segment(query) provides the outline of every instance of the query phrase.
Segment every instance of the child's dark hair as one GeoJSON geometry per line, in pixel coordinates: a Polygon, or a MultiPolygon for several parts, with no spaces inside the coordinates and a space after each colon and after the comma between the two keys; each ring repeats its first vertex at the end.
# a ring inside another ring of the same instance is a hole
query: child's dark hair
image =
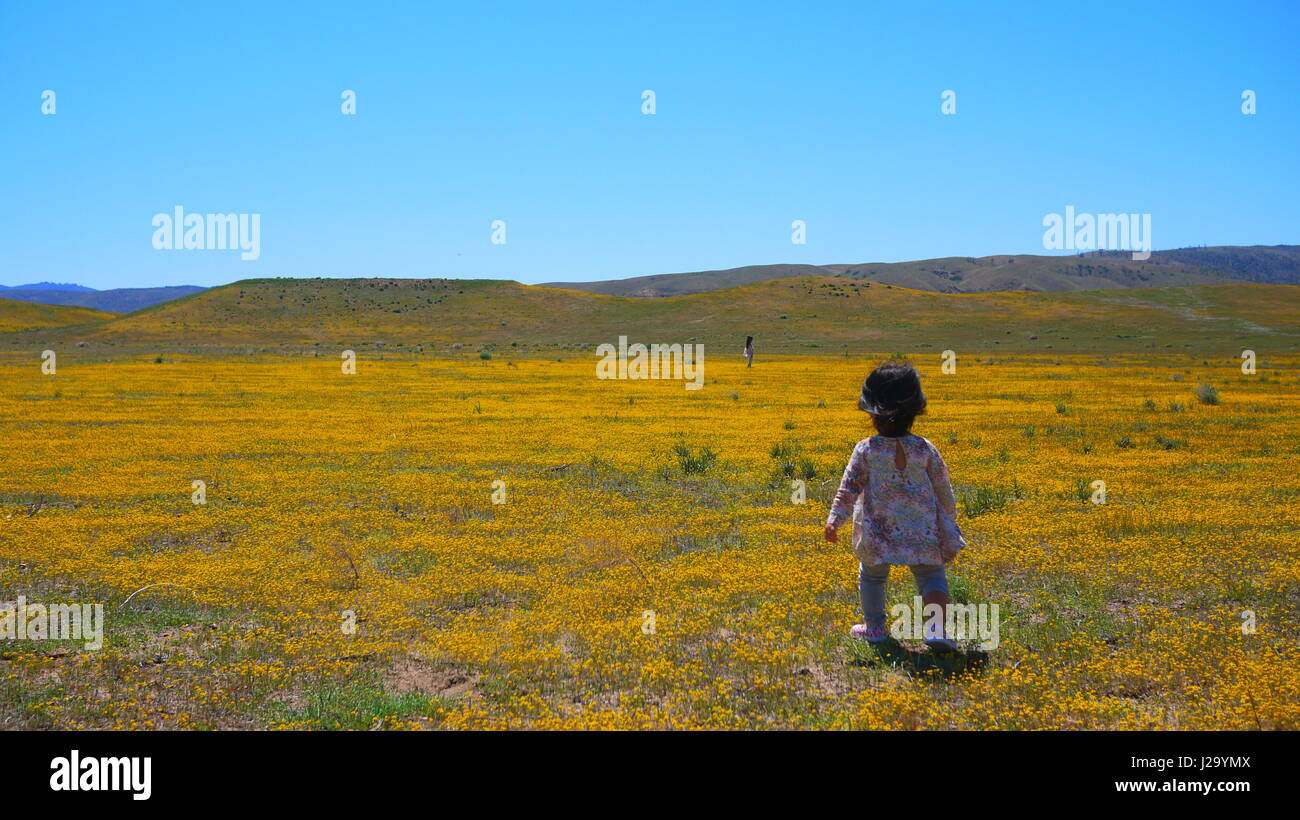
{"type": "Polygon", "coordinates": [[[905,362],[889,361],[878,366],[864,381],[858,404],[858,408],[871,414],[874,427],[883,436],[901,436],[909,432],[917,415],[924,414],[927,401],[921,387],[919,375],[913,366],[905,362]]]}

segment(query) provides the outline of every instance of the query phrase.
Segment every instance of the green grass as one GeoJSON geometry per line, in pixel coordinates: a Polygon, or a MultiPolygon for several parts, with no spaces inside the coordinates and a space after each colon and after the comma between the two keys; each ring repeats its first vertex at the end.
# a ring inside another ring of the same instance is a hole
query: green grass
{"type": "Polygon", "coordinates": [[[1004,511],[1010,502],[1022,496],[1023,492],[1017,482],[1013,481],[1012,485],[982,486],[958,489],[957,495],[963,511],[967,517],[973,518],[993,512],[1004,511]]]}
{"type": "Polygon", "coordinates": [[[673,453],[677,456],[680,468],[686,475],[706,473],[717,461],[717,454],[707,447],[702,447],[696,452],[683,443],[679,443],[673,447],[673,453]]]}

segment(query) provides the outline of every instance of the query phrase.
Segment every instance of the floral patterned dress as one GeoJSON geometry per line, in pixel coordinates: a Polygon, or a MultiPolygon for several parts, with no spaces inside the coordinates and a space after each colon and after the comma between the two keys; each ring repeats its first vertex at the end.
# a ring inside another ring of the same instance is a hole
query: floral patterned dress
{"type": "Polygon", "coordinates": [[[949,562],[966,544],[955,521],[956,505],[946,464],[933,444],[923,437],[909,434],[901,437],[874,436],[857,444],[849,461],[832,505],[827,522],[839,528],[851,515],[855,525],[853,551],[864,565],[893,564],[940,564],[949,562]]]}

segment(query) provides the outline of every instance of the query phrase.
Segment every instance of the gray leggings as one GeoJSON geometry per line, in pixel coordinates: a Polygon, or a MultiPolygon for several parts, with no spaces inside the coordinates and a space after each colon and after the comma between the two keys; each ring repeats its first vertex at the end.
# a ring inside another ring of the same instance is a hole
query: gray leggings
{"type": "MultiPolygon", "coordinates": [[[[886,619],[885,607],[887,583],[891,564],[865,565],[860,564],[859,579],[859,592],[866,626],[884,626],[886,619]]],[[[946,595],[949,591],[944,565],[908,565],[914,576],[918,594],[923,597],[932,592],[942,592],[946,595]]]]}

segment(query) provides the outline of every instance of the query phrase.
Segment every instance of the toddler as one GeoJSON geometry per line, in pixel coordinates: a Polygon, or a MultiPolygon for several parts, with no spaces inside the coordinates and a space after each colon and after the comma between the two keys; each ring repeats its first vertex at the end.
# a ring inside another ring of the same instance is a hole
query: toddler
{"type": "MultiPolygon", "coordinates": [[[[878,434],[859,442],[854,449],[833,502],[825,528],[826,540],[837,543],[837,531],[851,516],[854,524],[853,549],[859,560],[859,590],[865,622],[852,627],[851,634],[874,644],[886,641],[885,615],[886,586],[891,565],[907,565],[911,570],[924,605],[937,604],[946,615],[949,593],[944,564],[952,561],[965,542],[957,526],[955,501],[945,461],[931,442],[910,432],[915,418],[925,412],[927,402],[916,369],[905,363],[887,362],[876,368],[864,381],[858,407],[869,414],[878,434]]],[[[957,646],[943,634],[943,625],[926,619],[925,643],[935,652],[957,652],[957,646]]]]}

